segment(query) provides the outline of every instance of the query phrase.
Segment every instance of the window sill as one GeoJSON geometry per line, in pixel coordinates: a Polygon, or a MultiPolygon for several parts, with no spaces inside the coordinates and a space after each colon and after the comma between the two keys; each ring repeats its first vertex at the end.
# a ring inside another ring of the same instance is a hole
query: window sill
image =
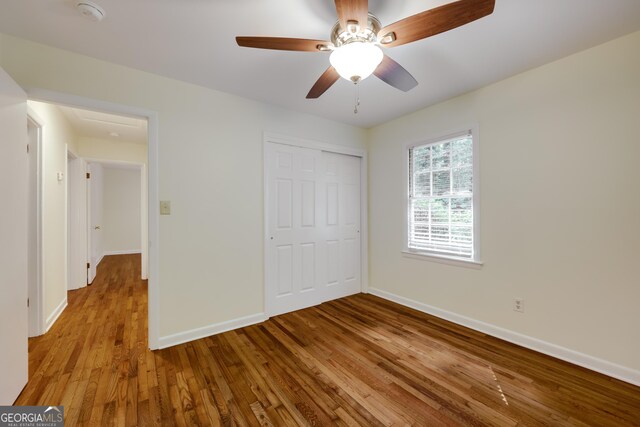
{"type": "Polygon", "coordinates": [[[421,260],[435,262],[443,264],[462,267],[476,269],[481,269],[484,263],[480,261],[451,257],[437,255],[417,252],[413,252],[408,250],[402,250],[402,256],[408,258],[421,260]]]}

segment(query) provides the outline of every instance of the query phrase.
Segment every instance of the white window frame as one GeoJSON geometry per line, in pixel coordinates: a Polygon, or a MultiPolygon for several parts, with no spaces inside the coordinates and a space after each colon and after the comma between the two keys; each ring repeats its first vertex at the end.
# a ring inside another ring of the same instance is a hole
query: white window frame
{"type": "Polygon", "coordinates": [[[402,161],[403,165],[403,215],[403,242],[402,255],[408,258],[418,259],[466,267],[479,268],[483,265],[480,252],[480,171],[479,150],[480,142],[478,125],[460,128],[455,131],[445,133],[423,140],[404,144],[402,161]],[[472,197],[473,209],[473,258],[465,258],[412,249],[408,247],[409,221],[409,174],[409,152],[411,148],[435,143],[469,134],[472,134],[473,143],[472,147],[473,163],[472,167],[473,173],[472,197]]]}

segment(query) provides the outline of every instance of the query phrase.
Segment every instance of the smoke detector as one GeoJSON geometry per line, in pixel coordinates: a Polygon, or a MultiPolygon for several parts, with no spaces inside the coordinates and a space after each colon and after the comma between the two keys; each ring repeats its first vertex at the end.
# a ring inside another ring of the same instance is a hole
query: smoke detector
{"type": "Polygon", "coordinates": [[[104,17],[106,13],[105,13],[104,9],[95,3],[90,1],[84,0],[76,2],[76,8],[83,16],[92,21],[96,22],[100,22],[104,17]]]}

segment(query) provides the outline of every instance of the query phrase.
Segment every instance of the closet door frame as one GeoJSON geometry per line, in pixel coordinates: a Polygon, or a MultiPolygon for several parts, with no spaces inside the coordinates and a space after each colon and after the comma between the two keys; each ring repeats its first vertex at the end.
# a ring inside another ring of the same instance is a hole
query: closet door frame
{"type": "Polygon", "coordinates": [[[360,158],[360,267],[361,293],[368,293],[368,232],[367,167],[368,163],[366,150],[354,148],[273,133],[265,132],[263,136],[263,177],[264,193],[263,207],[264,211],[263,220],[263,291],[264,311],[267,317],[273,316],[273,312],[269,304],[267,290],[268,253],[270,241],[269,226],[269,203],[270,191],[268,177],[268,152],[267,145],[271,143],[289,145],[294,147],[305,148],[352,156],[360,158]]]}

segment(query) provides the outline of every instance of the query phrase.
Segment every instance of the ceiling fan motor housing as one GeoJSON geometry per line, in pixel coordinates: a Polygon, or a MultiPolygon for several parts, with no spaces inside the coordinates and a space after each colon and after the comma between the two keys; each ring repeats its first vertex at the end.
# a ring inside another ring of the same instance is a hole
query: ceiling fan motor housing
{"type": "Polygon", "coordinates": [[[380,21],[373,15],[370,12],[368,15],[367,26],[363,28],[361,24],[356,26],[347,25],[348,28],[342,28],[339,21],[335,24],[331,32],[331,40],[335,48],[354,42],[374,43],[378,43],[377,35],[380,31],[382,27],[380,21]]]}

